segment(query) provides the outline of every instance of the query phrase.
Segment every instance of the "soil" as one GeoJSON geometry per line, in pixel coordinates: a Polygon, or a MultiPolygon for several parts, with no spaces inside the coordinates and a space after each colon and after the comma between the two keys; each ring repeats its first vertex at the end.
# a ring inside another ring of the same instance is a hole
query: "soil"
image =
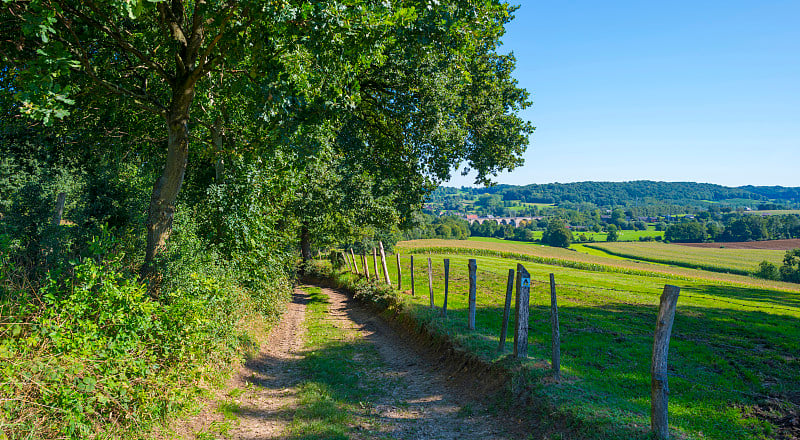
{"type": "MultiPolygon", "coordinates": [[[[382,364],[378,368],[387,385],[381,389],[382,393],[365,411],[365,425],[380,427],[377,431],[364,430],[358,433],[357,438],[437,439],[497,439],[520,438],[521,432],[509,433],[510,425],[491,415],[481,398],[486,396],[486,383],[479,383],[479,374],[473,382],[464,378],[468,366],[444,361],[444,354],[433,351],[389,325],[384,320],[336,290],[323,288],[331,303],[325,318],[333,326],[352,330],[355,334],[354,343],[365,342],[380,354],[382,364]]],[[[310,297],[301,289],[296,289],[291,303],[279,325],[274,328],[259,355],[243,365],[227,385],[227,396],[221,392],[216,405],[211,404],[199,414],[174,429],[179,438],[274,439],[289,438],[287,430],[298,407],[297,387],[304,380],[296,362],[305,355],[304,340],[306,306],[310,297]],[[223,405],[235,405],[235,416],[227,415],[223,405]]]]}
{"type": "Polygon", "coordinates": [[[800,239],[786,239],[782,240],[769,240],[761,241],[739,242],[696,243],[677,243],[674,245],[704,248],[715,248],[738,249],[752,249],[775,250],[788,250],[798,248],[800,248],[800,239]]]}

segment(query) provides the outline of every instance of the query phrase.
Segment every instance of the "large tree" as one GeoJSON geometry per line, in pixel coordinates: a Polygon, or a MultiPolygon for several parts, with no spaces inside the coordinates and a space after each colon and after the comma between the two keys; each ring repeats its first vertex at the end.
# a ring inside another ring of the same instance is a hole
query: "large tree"
{"type": "Polygon", "coordinates": [[[513,9],[498,1],[360,0],[317,1],[285,0],[266,2],[259,0],[3,0],[0,27],[5,38],[0,44],[5,74],[3,92],[14,92],[22,112],[48,123],[68,115],[76,96],[105,101],[128,111],[136,122],[140,139],[150,135],[163,168],[153,187],[148,210],[145,261],[149,263],[164,246],[170,232],[177,199],[192,149],[216,163],[218,181],[224,177],[222,158],[244,151],[269,154],[293,136],[291,131],[327,123],[337,140],[330,153],[381,182],[373,187],[375,200],[393,192],[405,219],[435,182],[448,177],[451,168],[463,161],[478,171],[480,181],[496,171],[517,166],[531,128],[516,117],[515,111],[527,105],[527,93],[517,88],[510,74],[514,58],[495,55],[497,42],[513,9]]]}

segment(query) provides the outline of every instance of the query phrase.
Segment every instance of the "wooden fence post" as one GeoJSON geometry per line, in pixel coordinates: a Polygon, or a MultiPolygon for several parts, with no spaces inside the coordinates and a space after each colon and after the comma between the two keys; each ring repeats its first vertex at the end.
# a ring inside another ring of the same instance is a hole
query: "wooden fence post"
{"type": "Polygon", "coordinates": [[[415,289],[414,270],[414,254],[410,255],[410,271],[411,289],[411,293],[412,297],[415,296],[415,289]]]}
{"type": "Polygon", "coordinates": [[[369,266],[367,263],[366,251],[365,251],[363,252],[362,253],[362,261],[366,278],[367,278],[368,281],[370,279],[369,266]]]}
{"type": "Polygon", "coordinates": [[[398,290],[402,290],[402,276],[400,260],[400,254],[396,252],[395,254],[396,258],[398,286],[398,290]]]}
{"type": "Polygon", "coordinates": [[[392,283],[391,283],[388,271],[385,253],[382,241],[379,241],[380,253],[381,260],[383,272],[386,284],[390,286],[391,286],[392,283]]]}
{"type": "Polygon", "coordinates": [[[514,269],[509,269],[505,301],[503,317],[501,328],[500,340],[498,348],[498,352],[502,352],[504,350],[510,315],[510,308],[512,299],[514,284],[514,276],[515,272],[514,269]]]}
{"type": "Polygon", "coordinates": [[[59,226],[62,218],[65,203],[66,193],[64,192],[59,192],[57,196],[56,206],[55,207],[55,211],[52,220],[52,225],[59,226]]]}
{"type": "Polygon", "coordinates": [[[431,308],[435,307],[434,300],[434,296],[432,280],[433,280],[432,267],[432,262],[430,256],[428,259],[428,281],[430,297],[430,306],[431,308]]]}
{"type": "Polygon", "coordinates": [[[476,326],[476,301],[477,269],[477,264],[476,259],[469,259],[468,265],[469,273],[469,282],[468,313],[468,326],[469,330],[475,330],[476,326]]]}
{"type": "Polygon", "coordinates": [[[529,312],[530,276],[528,271],[521,264],[517,264],[517,272],[515,314],[515,323],[514,346],[513,355],[517,358],[527,358],[528,338],[529,312]]]}
{"type": "Polygon", "coordinates": [[[375,247],[374,246],[372,250],[373,258],[373,264],[375,279],[378,282],[380,278],[378,270],[378,266],[377,251],[375,247]]]}
{"type": "Polygon", "coordinates": [[[679,296],[680,288],[672,285],[665,285],[661,296],[654,338],[651,368],[651,428],[657,440],[669,440],[668,411],[668,379],[667,375],[669,342],[675,314],[677,301],[679,296]]]}
{"type": "Polygon", "coordinates": [[[445,283],[444,288],[444,298],[442,312],[442,316],[446,317],[447,311],[447,307],[449,287],[449,267],[450,259],[444,259],[444,279],[445,283]]]}
{"type": "Polygon", "coordinates": [[[349,260],[344,252],[340,252],[340,256],[342,257],[342,261],[344,262],[344,268],[345,266],[348,271],[351,271],[351,268],[349,260]]]}
{"type": "Polygon", "coordinates": [[[351,247],[350,252],[352,259],[353,265],[355,269],[356,274],[360,275],[360,271],[357,264],[353,249],[351,247]]]}
{"type": "Polygon", "coordinates": [[[557,300],[555,279],[553,272],[550,275],[551,299],[551,316],[552,338],[552,368],[555,380],[560,380],[560,335],[557,300]]]}

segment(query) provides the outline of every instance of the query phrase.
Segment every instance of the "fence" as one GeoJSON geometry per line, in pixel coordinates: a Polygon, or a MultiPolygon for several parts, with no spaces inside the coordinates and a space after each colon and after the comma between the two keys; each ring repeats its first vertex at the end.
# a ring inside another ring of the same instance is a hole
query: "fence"
{"type": "MultiPolygon", "coordinates": [[[[395,254],[397,265],[395,285],[400,289],[405,283],[408,294],[416,294],[415,280],[419,280],[419,270],[424,271],[422,284],[427,280],[430,300],[428,307],[436,309],[441,316],[447,317],[449,300],[453,293],[464,293],[467,299],[465,328],[469,331],[476,330],[476,317],[480,312],[476,306],[478,295],[498,295],[497,301],[503,305],[497,352],[505,351],[509,324],[513,319],[513,356],[520,358],[528,357],[529,322],[535,322],[534,317],[530,316],[531,290],[537,287],[537,302],[547,297],[540,292],[549,291],[549,326],[549,357],[553,381],[562,381],[562,343],[565,336],[560,331],[558,299],[560,288],[566,288],[573,293],[579,293],[588,286],[566,283],[558,285],[555,274],[549,274],[549,280],[544,281],[534,280],[521,263],[514,269],[508,269],[508,277],[481,269],[479,260],[469,259],[464,268],[458,263],[455,274],[450,259],[437,260],[441,270],[434,271],[434,258],[427,255],[420,261],[421,254],[410,255],[405,259],[406,265],[401,265],[401,255],[395,254]],[[487,292],[485,288],[479,291],[478,287],[487,280],[496,285],[501,278],[506,291],[487,292]],[[437,290],[440,295],[441,307],[437,307],[437,290]],[[410,283],[402,281],[405,276],[411,279],[410,283]],[[511,306],[514,300],[514,314],[512,319],[511,306]]],[[[680,288],[665,284],[661,292],[657,315],[653,314],[648,328],[631,326],[632,334],[650,338],[652,342],[650,377],[651,428],[656,439],[669,439],[668,418],[668,377],[688,378],[669,370],[667,357],[680,288]]],[[[380,257],[382,266],[386,268],[386,255],[374,253],[373,267],[377,268],[380,257]]],[[[379,282],[392,284],[387,273],[382,277],[376,273],[372,278],[379,282]]],[[[614,292],[624,292],[625,290],[599,286],[591,290],[614,292]]],[[[657,295],[648,289],[647,295],[657,295]]],[[[362,266],[367,267],[369,262],[364,261],[362,266]]],[[[681,339],[687,340],[682,334],[681,339]]]]}

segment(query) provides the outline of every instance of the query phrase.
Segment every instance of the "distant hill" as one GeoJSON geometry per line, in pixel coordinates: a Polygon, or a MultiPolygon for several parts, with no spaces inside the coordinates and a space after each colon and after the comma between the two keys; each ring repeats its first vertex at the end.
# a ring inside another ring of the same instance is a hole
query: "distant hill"
{"type": "Polygon", "coordinates": [[[593,182],[534,184],[522,186],[508,185],[499,185],[487,188],[442,188],[441,195],[458,192],[476,194],[499,194],[505,200],[517,200],[530,203],[552,203],[559,204],[567,202],[578,203],[583,202],[592,203],[599,206],[622,206],[660,204],[668,204],[702,206],[715,203],[737,206],[772,204],[787,207],[794,207],[800,204],[800,187],[756,186],[729,187],[713,184],[689,182],[662,182],[643,180],[626,182],[593,182]]]}

